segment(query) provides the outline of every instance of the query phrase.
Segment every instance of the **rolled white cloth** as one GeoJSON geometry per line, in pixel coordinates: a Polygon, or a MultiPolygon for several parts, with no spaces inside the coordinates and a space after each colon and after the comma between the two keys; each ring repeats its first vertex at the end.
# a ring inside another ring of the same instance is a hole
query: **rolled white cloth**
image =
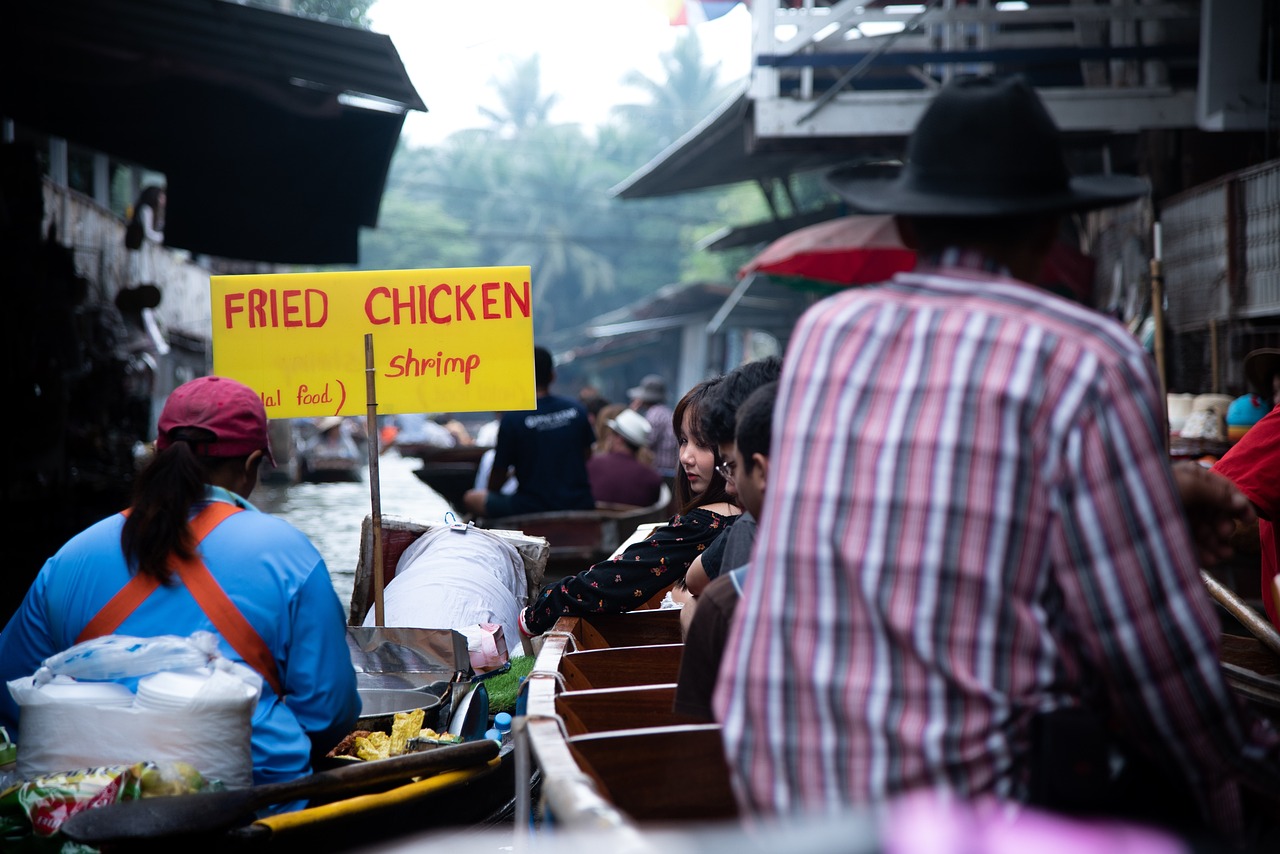
{"type": "MultiPolygon", "coordinates": [[[[519,612],[527,598],[527,580],[521,555],[511,544],[482,529],[469,526],[464,534],[444,526],[426,532],[407,548],[398,561],[396,573],[383,592],[385,626],[459,630],[476,624],[493,623],[501,625],[508,649],[519,645],[519,612]]],[[[371,610],[364,619],[364,626],[374,625],[374,616],[371,610]]]]}

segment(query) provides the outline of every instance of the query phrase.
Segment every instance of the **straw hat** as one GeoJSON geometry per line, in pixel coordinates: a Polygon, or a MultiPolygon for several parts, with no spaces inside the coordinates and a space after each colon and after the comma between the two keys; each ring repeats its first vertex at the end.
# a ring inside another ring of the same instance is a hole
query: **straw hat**
{"type": "Polygon", "coordinates": [[[606,423],[609,428],[619,434],[622,438],[635,447],[647,447],[651,440],[652,428],[646,417],[633,410],[627,409],[619,412],[617,416],[606,423]]]}
{"type": "Polygon", "coordinates": [[[330,416],[319,418],[316,422],[316,428],[318,433],[324,433],[342,425],[344,420],[341,416],[330,416]]]}

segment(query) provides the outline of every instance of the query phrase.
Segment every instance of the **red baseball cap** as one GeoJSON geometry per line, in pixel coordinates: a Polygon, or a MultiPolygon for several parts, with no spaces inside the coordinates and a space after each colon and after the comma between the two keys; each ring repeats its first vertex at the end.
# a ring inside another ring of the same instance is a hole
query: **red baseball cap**
{"type": "Polygon", "coordinates": [[[224,377],[206,376],[185,383],[169,394],[158,421],[157,449],[161,452],[173,444],[172,432],[181,428],[199,428],[210,431],[214,436],[213,442],[199,444],[198,453],[205,456],[218,457],[246,456],[260,449],[274,466],[269,443],[265,407],[258,393],[240,382],[224,377]]]}

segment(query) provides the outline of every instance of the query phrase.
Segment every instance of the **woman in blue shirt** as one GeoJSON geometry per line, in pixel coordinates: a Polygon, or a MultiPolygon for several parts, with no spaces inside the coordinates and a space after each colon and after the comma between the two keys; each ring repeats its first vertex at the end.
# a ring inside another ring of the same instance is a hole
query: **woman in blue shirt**
{"type": "MultiPolygon", "coordinates": [[[[253,718],[252,744],[255,784],[288,780],[310,773],[311,756],[325,753],[354,727],[361,707],[347,644],[345,619],[323,559],[305,535],[285,521],[256,510],[246,499],[257,484],[258,465],[270,455],[265,408],[256,392],[241,383],[222,377],[205,377],[184,384],[170,395],[159,418],[156,455],[136,479],[134,504],[126,514],[114,514],[74,536],[44,565],[21,605],[0,636],[0,682],[31,675],[47,657],[93,637],[110,634],[144,637],[208,630],[217,634],[223,656],[254,668],[264,677],[264,688],[253,718]]],[[[0,726],[19,724],[19,710],[6,690],[0,693],[0,726]]]]}

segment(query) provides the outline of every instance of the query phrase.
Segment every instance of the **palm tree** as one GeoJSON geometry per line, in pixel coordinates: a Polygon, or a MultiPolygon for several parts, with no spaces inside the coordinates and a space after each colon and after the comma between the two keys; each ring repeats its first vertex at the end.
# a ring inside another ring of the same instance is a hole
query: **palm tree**
{"type": "Polygon", "coordinates": [[[511,135],[548,123],[550,111],[558,100],[558,96],[554,94],[544,95],[541,90],[540,67],[540,57],[536,54],[525,58],[511,58],[509,72],[506,77],[492,81],[492,86],[497,92],[501,105],[499,109],[478,108],[481,114],[490,119],[499,131],[511,135]]]}
{"type": "Polygon", "coordinates": [[[655,139],[655,152],[674,141],[714,110],[724,99],[726,92],[719,82],[719,63],[706,65],[700,41],[694,29],[690,28],[678,38],[671,51],[660,56],[666,79],[654,79],[634,70],[624,76],[621,83],[640,90],[649,97],[646,103],[628,104],[615,107],[615,113],[632,128],[649,128],[655,139]]]}
{"type": "Polygon", "coordinates": [[[613,203],[605,196],[611,182],[588,139],[577,127],[545,127],[523,133],[519,147],[530,156],[517,159],[513,186],[520,188],[521,202],[490,218],[506,233],[518,235],[504,246],[502,263],[532,266],[535,318],[542,332],[580,320],[598,299],[614,290],[616,275],[608,253],[616,226],[608,212],[613,203]]]}

